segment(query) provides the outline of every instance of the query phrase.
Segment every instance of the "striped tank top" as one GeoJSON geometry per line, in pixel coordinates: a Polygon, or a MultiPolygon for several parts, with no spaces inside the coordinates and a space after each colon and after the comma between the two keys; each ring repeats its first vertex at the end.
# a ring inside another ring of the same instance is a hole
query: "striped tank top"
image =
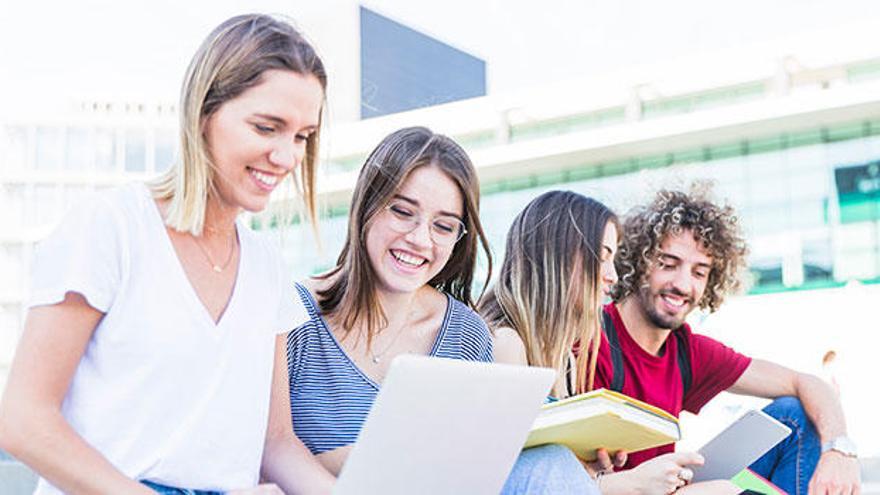
{"type": "MultiPolygon", "coordinates": [[[[354,443],[379,389],[379,385],[363,373],[346,354],[321,315],[319,307],[309,290],[300,284],[296,284],[296,289],[309,314],[309,320],[287,335],[287,354],[291,411],[294,431],[314,455],[354,443]]],[[[447,295],[448,302],[445,315],[430,354],[437,357],[488,362],[493,360],[492,341],[489,330],[479,315],[459,301],[447,295]]]]}

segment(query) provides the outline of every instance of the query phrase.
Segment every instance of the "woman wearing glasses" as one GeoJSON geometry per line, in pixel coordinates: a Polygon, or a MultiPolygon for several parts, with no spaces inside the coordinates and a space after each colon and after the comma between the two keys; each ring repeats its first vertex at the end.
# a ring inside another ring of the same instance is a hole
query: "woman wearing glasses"
{"type": "MultiPolygon", "coordinates": [[[[330,472],[339,474],[395,355],[410,353],[465,360],[492,361],[492,338],[483,320],[474,312],[471,292],[479,243],[489,260],[488,247],[478,216],[479,189],[475,170],[465,152],[452,140],[420,127],[402,129],[386,137],[366,160],[354,190],[346,241],[335,268],[296,287],[311,319],[288,335],[287,350],[291,412],[295,433],[330,472]]],[[[584,473],[570,451],[551,450],[541,455],[529,454],[518,463],[520,485],[507,487],[505,493],[587,493],[578,487],[573,490],[540,481],[565,465],[584,473]]],[[[569,486],[576,484],[572,476],[556,476],[569,486]]]]}

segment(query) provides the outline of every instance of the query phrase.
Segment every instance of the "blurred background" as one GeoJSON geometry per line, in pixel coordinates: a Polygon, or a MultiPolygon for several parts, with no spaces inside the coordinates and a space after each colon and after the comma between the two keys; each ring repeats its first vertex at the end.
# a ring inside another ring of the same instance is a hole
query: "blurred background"
{"type": "MultiPolygon", "coordinates": [[[[294,278],[331,267],[343,240],[351,188],[366,154],[389,132],[407,125],[425,125],[457,139],[469,152],[479,170],[483,194],[481,212],[498,263],[503,256],[504,236],[513,216],[532,198],[547,189],[571,189],[595,197],[623,213],[661,187],[685,187],[695,180],[713,180],[716,197],[737,207],[751,247],[749,289],[713,315],[694,314],[696,327],[743,352],[824,376],[838,386],[866,471],[866,493],[880,493],[880,430],[875,421],[876,358],[880,280],[880,44],[875,42],[880,10],[870,0],[798,0],[719,2],[649,0],[514,2],[500,0],[250,1],[137,2],[94,0],[36,1],[0,3],[0,253],[0,389],[4,381],[23,323],[32,249],[79,199],[97,190],[156,176],[175,160],[178,90],[188,60],[212,27],[233,14],[256,11],[289,15],[321,52],[331,77],[319,183],[321,209],[320,250],[308,227],[281,220],[285,197],[270,211],[247,219],[254,228],[279,234],[294,278]]],[[[724,395],[709,404],[700,418],[684,418],[685,447],[695,448],[756,401],[724,395]]]]}

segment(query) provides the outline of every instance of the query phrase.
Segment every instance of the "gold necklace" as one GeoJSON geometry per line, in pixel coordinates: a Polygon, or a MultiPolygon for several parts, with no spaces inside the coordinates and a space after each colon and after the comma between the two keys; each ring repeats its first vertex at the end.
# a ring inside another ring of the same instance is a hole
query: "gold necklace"
{"type": "Polygon", "coordinates": [[[197,246],[205,257],[215,273],[222,273],[229,265],[233,257],[235,249],[235,238],[234,234],[229,234],[230,244],[229,252],[225,261],[221,266],[215,263],[206,249],[199,240],[199,237],[193,236],[193,238],[197,246]]]}

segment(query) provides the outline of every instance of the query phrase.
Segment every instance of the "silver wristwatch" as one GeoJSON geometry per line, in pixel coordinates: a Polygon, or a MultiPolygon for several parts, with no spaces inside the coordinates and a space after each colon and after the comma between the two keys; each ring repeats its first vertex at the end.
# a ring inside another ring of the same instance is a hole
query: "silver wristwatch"
{"type": "Polygon", "coordinates": [[[849,457],[857,457],[857,448],[854,442],[848,436],[839,436],[831,440],[823,443],[821,447],[821,452],[823,453],[833,450],[849,457]]]}

